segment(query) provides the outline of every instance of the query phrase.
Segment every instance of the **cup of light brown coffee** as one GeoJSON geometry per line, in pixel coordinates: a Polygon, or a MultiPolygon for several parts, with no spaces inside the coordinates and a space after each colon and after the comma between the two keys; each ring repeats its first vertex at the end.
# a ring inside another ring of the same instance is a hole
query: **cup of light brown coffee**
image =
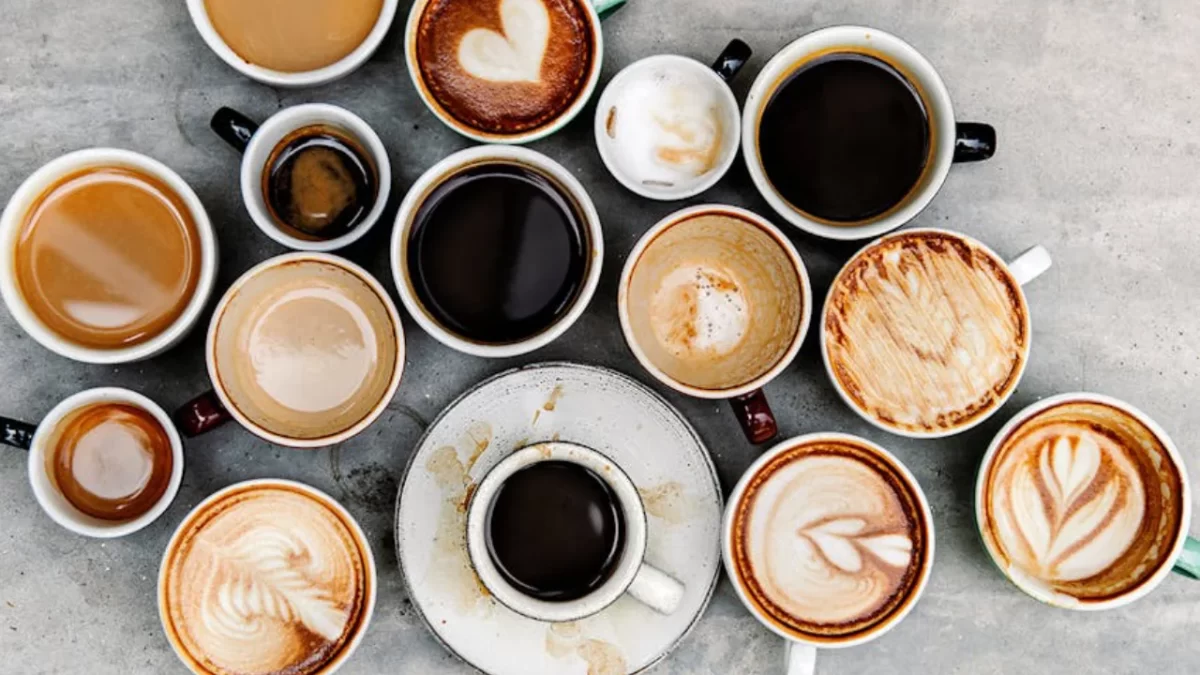
{"type": "Polygon", "coordinates": [[[198,320],[212,289],[218,264],[214,230],[199,198],[178,174],[154,159],[126,150],[99,148],[74,152],[57,158],[36,171],[17,189],[0,218],[0,292],[10,313],[25,332],[51,351],[78,361],[99,364],[125,363],[157,356],[182,340],[198,320]]]}
{"type": "Polygon", "coordinates": [[[400,383],[405,357],[404,334],[397,310],[384,289],[368,271],[340,257],[313,252],[281,255],[258,264],[233,283],[216,308],[207,334],[206,361],[213,389],[178,409],[174,418],[185,435],[196,436],[232,419],[263,439],[288,447],[311,448],[329,446],[355,436],[378,418],[390,403],[400,383]]]}

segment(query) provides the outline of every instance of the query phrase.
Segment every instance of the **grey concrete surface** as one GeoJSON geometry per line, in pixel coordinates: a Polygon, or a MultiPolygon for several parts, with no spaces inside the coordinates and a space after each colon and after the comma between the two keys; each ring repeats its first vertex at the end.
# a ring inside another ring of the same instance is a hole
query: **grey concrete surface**
{"type": "MultiPolygon", "coordinates": [[[[861,434],[892,448],[910,466],[930,496],[938,531],[938,553],[930,588],[907,622],[871,645],[820,655],[820,674],[1009,673],[1186,673],[1200,669],[1200,584],[1170,577],[1152,596],[1124,609],[1088,615],[1047,608],[1019,593],[993,569],[974,532],[971,498],[977,461],[1003,419],[1040,396],[1081,389],[1117,395],[1152,413],[1180,444],[1193,470],[1192,491],[1200,492],[1200,314],[1200,6],[1193,0],[635,0],[605,24],[607,50],[603,82],[633,58],[674,52],[708,60],[733,36],[748,40],[757,54],[735,86],[740,99],[769,54],[808,30],[839,23],[863,23],[897,33],[922,50],[942,72],[961,119],[991,122],[999,130],[1000,152],[992,162],[954,168],[940,196],[916,223],[961,229],[1011,256],[1038,242],[1053,250],[1057,266],[1027,289],[1034,318],[1034,349],[1026,377],[1005,411],[971,433],[941,441],[907,441],[873,429],[844,407],[825,378],[812,333],[796,365],[768,388],[784,434],[836,429],[861,434]]],[[[615,367],[647,381],[623,344],[616,317],[615,286],[624,258],[642,231],[681,204],[650,203],[627,192],[606,173],[592,143],[589,111],[561,133],[534,146],[575,171],[596,199],[609,247],[602,284],[591,308],[565,338],[528,358],[500,362],[469,358],[443,348],[408,321],[408,370],[392,411],[366,433],[334,450],[293,451],[271,446],[232,425],[188,444],[184,484],[172,508],[147,531],[105,544],[62,531],[39,510],[28,486],[24,453],[0,449],[0,673],[183,673],[160,631],[154,592],[159,557],[174,525],[204,495],[241,479],[272,476],[304,480],[342,499],[370,534],[382,572],[378,610],[366,640],[344,673],[451,674],[469,670],[437,646],[408,603],[395,561],[390,521],[398,477],[425,420],[475,381],[512,365],[544,359],[573,359],[615,367]]],[[[289,104],[322,100],[348,106],[374,124],[390,149],[397,185],[393,205],[424,168],[468,143],[441,126],[422,106],[403,67],[402,16],[375,60],[346,80],[314,91],[278,91],[244,80],[205,48],[180,0],[3,0],[0,4],[0,194],[5,200],[28,173],[60,153],[97,144],[130,148],[166,161],[193,185],[212,214],[221,244],[220,291],[255,262],[283,251],[253,227],[238,198],[236,155],[206,129],[208,116],[221,104],[261,117],[289,104]]],[[[123,367],[88,367],[54,356],[25,336],[5,312],[0,320],[0,413],[35,420],[59,400],[82,388],[110,384],[131,387],[172,408],[206,387],[200,330],[178,348],[151,362],[123,367]]],[[[780,672],[784,645],[751,620],[724,581],[707,615],[683,645],[655,671],[666,675],[780,672]]],[[[717,461],[727,491],[755,455],[725,409],[657,388],[699,428],[717,461]]],[[[792,231],[821,298],[835,271],[856,247],[821,242],[792,231]]],[[[740,162],[722,184],[689,203],[726,202],[769,213],[740,162]]],[[[390,283],[384,226],[346,253],[390,283]]]]}

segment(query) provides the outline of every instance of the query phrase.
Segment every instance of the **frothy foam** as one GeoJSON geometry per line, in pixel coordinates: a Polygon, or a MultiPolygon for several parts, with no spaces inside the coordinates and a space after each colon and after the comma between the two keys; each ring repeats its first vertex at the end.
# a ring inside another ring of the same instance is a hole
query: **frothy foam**
{"type": "Polygon", "coordinates": [[[652,301],[651,315],[655,333],[663,348],[677,358],[686,359],[729,354],[738,348],[747,333],[750,320],[750,305],[732,271],[699,264],[677,268],[665,277],[652,301]]]}
{"type": "Polygon", "coordinates": [[[474,28],[462,37],[458,50],[459,65],[468,73],[478,78],[494,82],[540,82],[541,68],[550,29],[550,16],[540,0],[502,0],[499,7],[502,29],[500,33],[487,28],[474,28]]]}

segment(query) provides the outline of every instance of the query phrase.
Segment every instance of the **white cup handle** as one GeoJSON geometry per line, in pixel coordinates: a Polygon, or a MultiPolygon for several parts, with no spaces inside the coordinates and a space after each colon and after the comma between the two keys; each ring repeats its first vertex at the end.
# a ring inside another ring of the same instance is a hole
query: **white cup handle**
{"type": "Polygon", "coordinates": [[[630,594],[637,600],[658,612],[665,615],[671,614],[679,607],[685,588],[682,583],[665,573],[643,562],[628,590],[630,594]]]}
{"type": "Polygon", "coordinates": [[[787,664],[786,675],[814,675],[816,665],[817,649],[813,646],[789,640],[787,644],[786,653],[787,664]]]}
{"type": "Polygon", "coordinates": [[[1008,263],[1009,269],[1020,286],[1024,286],[1048,270],[1052,265],[1052,259],[1050,253],[1042,246],[1038,245],[1030,249],[1014,260],[1008,263]]]}

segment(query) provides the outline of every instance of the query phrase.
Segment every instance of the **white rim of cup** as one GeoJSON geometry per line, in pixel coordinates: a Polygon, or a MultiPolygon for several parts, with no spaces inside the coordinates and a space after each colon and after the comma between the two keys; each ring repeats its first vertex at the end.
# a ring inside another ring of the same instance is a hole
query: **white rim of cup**
{"type": "Polygon", "coordinates": [[[319,670],[322,675],[331,675],[343,666],[360,645],[369,628],[376,605],[378,590],[378,574],[370,542],[356,519],[342,504],[326,493],[305,483],[284,479],[265,478],[247,480],[227,486],[210,495],[191,510],[176,527],[164,551],[159,567],[159,573],[156,588],[156,597],[161,627],[175,654],[186,667],[199,675],[208,675],[192,668],[190,661],[184,656],[186,650],[173,639],[165,604],[164,584],[167,580],[168,562],[171,552],[177,547],[180,538],[195,516],[208,506],[232,492],[261,487],[280,487],[292,489],[305,494],[336,512],[362,545],[364,562],[371,589],[361,616],[358,633],[345,644],[339,653],[319,670]]]}
{"type": "Polygon", "coordinates": [[[804,35],[777,52],[764,67],[755,80],[746,99],[742,122],[742,149],[746,165],[757,190],[778,214],[800,229],[819,237],[848,241],[878,237],[911,221],[928,206],[943,185],[952,165],[956,135],[954,110],[947,88],[933,65],[913,47],[898,37],[878,29],[860,26],[842,25],[821,29],[804,35]],[[920,193],[907,197],[903,205],[887,216],[869,224],[841,226],[822,223],[804,215],[786,203],[770,184],[758,156],[757,127],[761,113],[780,78],[798,61],[811,54],[830,48],[867,47],[901,60],[903,67],[914,72],[904,74],[924,93],[936,136],[937,148],[920,193]]]}
{"type": "Polygon", "coordinates": [[[787,640],[823,649],[839,649],[861,645],[883,636],[902,621],[918,604],[928,584],[935,562],[936,544],[935,527],[927,496],[911,471],[892,453],[876,443],[855,435],[836,432],[816,432],[784,440],[765,452],[747,468],[727,499],[721,534],[722,558],[726,572],[739,599],[755,619],[772,632],[787,640]],[[779,455],[798,446],[819,441],[842,441],[869,448],[892,466],[906,481],[916,496],[927,532],[928,563],[922,571],[912,592],[912,599],[906,605],[879,624],[868,634],[840,642],[809,641],[786,632],[761,615],[742,587],[732,563],[732,531],[739,504],[750,482],[763,467],[779,455]]]}
{"type": "Polygon", "coordinates": [[[390,29],[399,6],[399,0],[384,0],[379,18],[371,31],[358,47],[339,61],[319,69],[302,72],[286,72],[270,69],[250,63],[238,55],[219,34],[211,22],[204,0],[187,0],[188,9],[193,23],[208,47],[228,65],[251,79],[276,87],[295,88],[323,85],[347,76],[363,65],[377,50],[390,29]]]}
{"type": "Polygon", "coordinates": [[[600,279],[604,257],[603,233],[598,213],[586,189],[567,169],[543,154],[521,146],[485,145],[459,151],[443,159],[425,172],[411,187],[400,206],[391,241],[391,264],[393,279],[406,310],[427,333],[446,346],[463,353],[488,358],[503,358],[524,355],[549,344],[571,328],[591,303],[600,279]],[[446,329],[434,320],[417,297],[409,281],[407,249],[412,217],[428,196],[430,191],[448,176],[463,168],[489,162],[525,164],[549,174],[578,206],[585,222],[591,245],[587,276],[571,308],[554,323],[534,336],[518,342],[499,344],[473,342],[446,329]]]}
{"type": "Polygon", "coordinates": [[[741,112],[731,88],[712,68],[690,57],[671,54],[660,54],[641,59],[627,66],[611,79],[601,94],[594,119],[594,136],[596,147],[609,173],[629,190],[643,197],[660,201],[675,201],[695,196],[711,188],[724,177],[736,159],[741,141],[739,134],[733,134],[734,143],[720,163],[708,172],[707,176],[687,189],[670,192],[660,188],[651,188],[630,178],[619,169],[609,147],[611,143],[607,140],[607,109],[613,96],[619,92],[625,81],[634,76],[637,71],[665,63],[693,71],[703,71],[703,75],[716,83],[721,91],[721,97],[734,121],[734,130],[741,129],[741,112]]]}
{"type": "Polygon", "coordinates": [[[627,344],[642,367],[664,385],[691,396],[704,399],[721,400],[739,397],[762,388],[788,368],[798,354],[810,327],[813,312],[812,289],[806,266],[794,246],[781,231],[759,215],[742,208],[719,204],[706,204],[686,208],[670,214],[651,227],[642,237],[628,256],[618,287],[618,311],[621,328],[627,344]],[[638,343],[632,329],[628,305],[628,293],[633,273],[641,257],[657,237],[670,227],[705,213],[722,213],[758,225],[779,244],[793,264],[801,285],[802,313],[796,334],[788,349],[772,368],[748,383],[726,389],[704,389],[685,384],[670,377],[652,362],[638,343]]]}
{"type": "Polygon", "coordinates": [[[604,48],[600,19],[591,0],[582,0],[578,3],[583,7],[594,35],[595,51],[591,71],[585,85],[572,105],[553,121],[531,130],[514,134],[497,134],[479,131],[453,118],[429,93],[419,69],[416,51],[416,40],[421,17],[430,0],[418,0],[412,4],[406,24],[404,40],[407,70],[413,85],[427,109],[447,127],[467,138],[482,143],[521,145],[542,139],[556,132],[571,122],[588,103],[599,81],[603,62],[604,48]]]}
{"type": "Polygon", "coordinates": [[[874,427],[898,436],[916,439],[931,439],[944,438],[965,432],[977,426],[993,416],[1003,407],[1015,392],[1024,376],[1032,349],[1033,336],[1031,315],[1023,287],[1009,269],[1009,262],[983,243],[963,233],[939,228],[921,227],[887,234],[869,243],[854,254],[839,271],[830,285],[821,316],[820,343],[821,354],[827,376],[841,398],[849,408],[874,427]],[[832,306],[831,300],[845,271],[865,253],[889,239],[923,233],[935,233],[957,238],[987,253],[1003,264],[1004,269],[1014,281],[1025,316],[1028,329],[1026,342],[1019,369],[1010,387],[985,414],[978,415],[967,423],[952,429],[944,430],[915,432],[889,426],[863,410],[853,400],[837,378],[829,361],[828,350],[827,314],[832,306]]]}
{"type": "Polygon", "coordinates": [[[1172,573],[1173,566],[1189,536],[1191,517],[1191,487],[1182,455],[1166,431],[1144,412],[1131,404],[1107,395],[1085,392],[1072,392],[1047,397],[1026,407],[1014,415],[994,436],[981,462],[976,479],[975,495],[975,519],[980,538],[993,563],[1011,583],[1028,595],[1048,605],[1076,611],[1099,611],[1121,607],[1131,603],[1149,594],[1172,573]],[[1165,562],[1156,572],[1135,588],[1115,598],[1103,601],[1083,602],[1064,594],[1057,594],[1027,583],[1003,564],[999,553],[984,534],[984,494],[991,466],[1004,442],[1016,428],[1038,414],[1054,406],[1075,402],[1104,404],[1125,412],[1146,426],[1165,448],[1181,479],[1181,515],[1180,526],[1165,562]]]}
{"type": "Polygon", "coordinates": [[[184,338],[196,324],[211,294],[217,273],[218,255],[215,233],[207,212],[196,194],[183,178],[163,163],[136,152],[112,148],[92,148],[72,152],[54,159],[37,170],[19,186],[0,217],[0,294],[17,323],[42,346],[66,358],[85,363],[104,365],[127,363],[149,358],[168,350],[184,338]],[[139,344],[115,349],[103,349],[80,346],[55,333],[34,314],[20,291],[16,278],[14,249],[29,209],[57,180],[76,171],[108,166],[136,169],[164,182],[186,205],[192,218],[200,244],[200,272],[191,299],[177,319],[159,334],[139,344]]]}
{"type": "Polygon", "coordinates": [[[59,525],[75,533],[94,538],[108,539],[126,536],[145,528],[165,512],[177,495],[184,469],[184,458],[182,440],[171,419],[160,406],[145,396],[126,389],[114,387],[100,387],[79,392],[58,403],[38,424],[29,452],[28,471],[31,488],[37,501],[45,513],[59,525]],[[173,463],[167,488],[157,502],[147,511],[138,517],[125,521],[106,521],[86,515],[74,508],[55,486],[46,469],[46,446],[59,424],[70,414],[88,405],[97,403],[122,403],[131,404],[150,413],[166,432],[171,444],[173,463]]]}
{"type": "Polygon", "coordinates": [[[257,436],[278,445],[299,449],[321,448],[340,443],[359,434],[377,420],[389,406],[401,382],[406,362],[406,343],[402,324],[397,309],[381,283],[363,268],[341,257],[319,252],[295,252],[272,257],[256,265],[242,275],[231,285],[214,310],[207,334],[205,350],[206,366],[213,389],[223,405],[237,423],[257,436]],[[387,389],[375,407],[362,419],[346,430],[325,437],[310,439],[294,439],[271,432],[252,421],[237,407],[222,386],[216,364],[216,338],[221,319],[229,304],[247,282],[266,270],[285,264],[303,261],[317,262],[332,265],[351,273],[369,286],[386,309],[395,331],[397,344],[396,365],[387,389]]]}
{"type": "Polygon", "coordinates": [[[240,170],[240,180],[243,202],[257,227],[276,242],[294,250],[317,252],[327,252],[344,248],[365,236],[381,218],[387,206],[391,191],[392,175],[390,162],[386,148],[377,133],[365,120],[346,109],[328,104],[302,104],[281,110],[262,123],[252,136],[243,154],[240,170]],[[296,237],[282,230],[267,209],[262,189],[263,173],[273,151],[288,134],[306,126],[325,124],[345,130],[363,145],[376,167],[378,190],[374,206],[363,221],[348,233],[329,240],[309,240],[296,237]]]}

